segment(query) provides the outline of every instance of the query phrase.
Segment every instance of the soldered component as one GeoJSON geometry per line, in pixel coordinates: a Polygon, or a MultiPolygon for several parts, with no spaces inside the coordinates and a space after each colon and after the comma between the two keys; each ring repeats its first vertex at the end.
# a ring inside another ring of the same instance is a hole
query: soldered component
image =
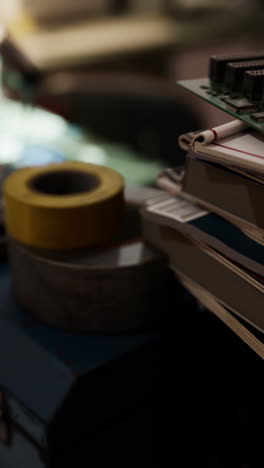
{"type": "Polygon", "coordinates": [[[263,95],[264,85],[264,69],[259,69],[261,70],[254,70],[245,72],[244,76],[243,85],[243,95],[250,99],[254,100],[258,100],[262,99],[263,95]]]}
{"type": "Polygon", "coordinates": [[[254,113],[249,116],[255,121],[260,123],[264,122],[264,112],[256,112],[258,113],[254,113]]]}
{"type": "Polygon", "coordinates": [[[225,99],[224,101],[229,109],[234,112],[238,114],[244,114],[257,112],[258,108],[258,105],[251,102],[248,99],[244,98],[239,98],[237,99],[225,99]]]}
{"type": "Polygon", "coordinates": [[[251,60],[249,61],[231,62],[226,65],[225,78],[225,86],[232,91],[236,91],[241,89],[243,85],[243,78],[246,71],[251,70],[257,70],[264,69],[264,60],[251,60]]]}

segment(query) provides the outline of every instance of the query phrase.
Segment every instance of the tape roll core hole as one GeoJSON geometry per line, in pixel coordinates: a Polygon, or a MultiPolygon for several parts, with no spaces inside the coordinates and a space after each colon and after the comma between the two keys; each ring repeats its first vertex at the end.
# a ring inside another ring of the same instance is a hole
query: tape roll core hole
{"type": "Polygon", "coordinates": [[[58,171],[51,171],[34,177],[29,181],[29,185],[31,189],[42,194],[62,196],[68,195],[72,195],[90,191],[96,188],[99,184],[99,179],[94,175],[84,172],[76,170],[60,170],[58,171]]]}

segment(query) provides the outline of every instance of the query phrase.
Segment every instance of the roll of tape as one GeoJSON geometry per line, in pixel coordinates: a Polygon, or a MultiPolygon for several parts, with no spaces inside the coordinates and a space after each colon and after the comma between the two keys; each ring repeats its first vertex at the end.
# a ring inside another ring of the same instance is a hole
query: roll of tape
{"type": "Polygon", "coordinates": [[[5,221],[8,233],[16,240],[27,246],[51,249],[68,249],[85,247],[103,244],[111,239],[116,233],[121,223],[123,203],[123,179],[121,175],[109,168],[80,162],[68,162],[57,164],[53,164],[42,167],[29,167],[14,172],[5,181],[3,187],[5,207],[5,221]]]}
{"type": "Polygon", "coordinates": [[[136,330],[144,328],[156,321],[169,284],[168,278],[169,272],[166,259],[156,252],[150,249],[140,240],[129,243],[124,243],[108,249],[88,250],[84,249],[65,252],[53,251],[43,253],[26,247],[10,239],[9,244],[9,260],[16,299],[20,304],[37,318],[49,324],[71,330],[112,333],[136,330]]]}

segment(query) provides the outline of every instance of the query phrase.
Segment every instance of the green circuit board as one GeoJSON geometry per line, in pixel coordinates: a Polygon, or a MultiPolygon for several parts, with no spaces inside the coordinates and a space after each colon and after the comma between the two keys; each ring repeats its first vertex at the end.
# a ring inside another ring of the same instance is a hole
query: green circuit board
{"type": "Polygon", "coordinates": [[[222,85],[217,85],[211,86],[210,80],[207,78],[201,78],[203,79],[198,79],[178,81],[177,84],[181,87],[189,91],[193,94],[197,96],[237,119],[239,119],[252,127],[258,131],[264,133],[264,122],[258,122],[253,119],[250,115],[257,113],[264,112],[264,103],[259,102],[252,102],[252,106],[256,108],[248,112],[243,113],[239,113],[231,110],[229,106],[226,102],[226,100],[236,100],[243,99],[242,95],[238,93],[233,93],[229,91],[222,85]]]}

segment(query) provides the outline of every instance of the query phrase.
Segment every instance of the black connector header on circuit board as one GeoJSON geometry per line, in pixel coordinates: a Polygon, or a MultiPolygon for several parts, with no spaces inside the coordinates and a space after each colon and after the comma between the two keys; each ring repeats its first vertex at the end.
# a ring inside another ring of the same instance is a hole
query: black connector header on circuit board
{"type": "Polygon", "coordinates": [[[260,69],[262,70],[253,70],[245,72],[244,76],[243,85],[243,95],[252,100],[259,100],[263,99],[264,79],[264,69],[260,69]]]}
{"type": "Polygon", "coordinates": [[[225,74],[225,86],[229,89],[233,91],[241,90],[243,85],[243,81],[244,73],[247,71],[264,69],[264,60],[250,60],[252,61],[232,62],[227,64],[225,74]]]}
{"type": "Polygon", "coordinates": [[[254,53],[245,55],[241,55],[235,56],[236,55],[215,56],[211,56],[209,64],[209,77],[212,82],[218,84],[223,84],[225,79],[226,67],[227,64],[232,62],[232,63],[245,61],[260,60],[264,60],[264,55],[263,51],[258,53],[254,53]]]}

